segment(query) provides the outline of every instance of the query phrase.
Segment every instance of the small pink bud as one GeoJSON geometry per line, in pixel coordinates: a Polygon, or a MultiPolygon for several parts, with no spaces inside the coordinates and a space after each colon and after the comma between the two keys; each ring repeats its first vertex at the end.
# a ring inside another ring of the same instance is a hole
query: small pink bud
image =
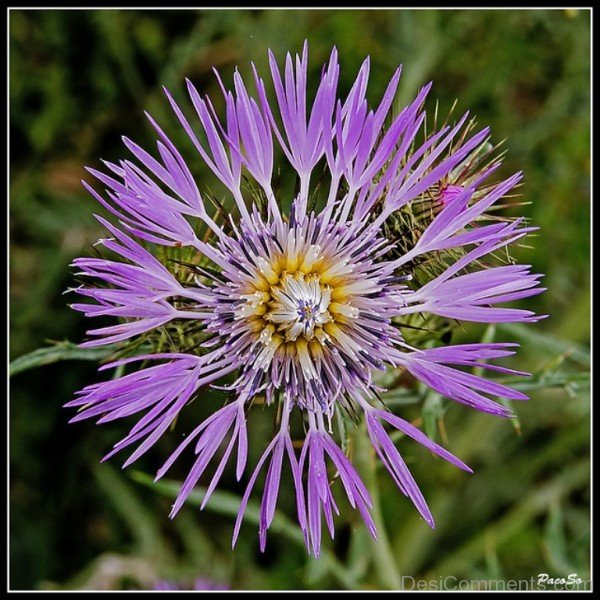
{"type": "Polygon", "coordinates": [[[442,204],[446,205],[453,201],[458,195],[464,191],[463,187],[459,185],[449,185],[441,189],[439,200],[442,204]]]}

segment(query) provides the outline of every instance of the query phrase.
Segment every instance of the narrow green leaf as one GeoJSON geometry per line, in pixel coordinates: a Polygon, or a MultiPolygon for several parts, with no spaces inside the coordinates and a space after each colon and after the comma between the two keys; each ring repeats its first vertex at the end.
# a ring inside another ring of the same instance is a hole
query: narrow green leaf
{"type": "Polygon", "coordinates": [[[438,421],[444,414],[447,403],[443,402],[442,396],[433,390],[431,390],[427,395],[423,404],[422,413],[423,425],[426,435],[430,438],[434,440],[437,438],[437,425],[438,421]]]}
{"type": "MultiPolygon", "coordinates": [[[[241,500],[239,496],[230,492],[215,490],[211,496],[211,500],[206,506],[206,510],[233,518],[237,518],[241,500]]],[[[277,509],[270,530],[274,533],[281,535],[305,549],[304,537],[300,528],[277,509]]],[[[331,552],[323,547],[320,560],[324,560],[328,564],[330,572],[348,589],[355,589],[359,587],[359,583],[347,569],[331,552]]],[[[168,497],[173,498],[177,496],[181,486],[179,482],[168,480],[155,482],[151,476],[138,471],[133,471],[130,476],[137,482],[151,488],[168,497]]],[[[249,500],[245,514],[245,521],[258,526],[260,520],[260,505],[256,501],[249,500]]],[[[186,502],[199,506],[206,492],[206,488],[197,486],[188,497],[186,502]]]]}
{"type": "Polygon", "coordinates": [[[93,466],[93,472],[96,480],[131,532],[137,544],[139,552],[147,556],[151,556],[156,559],[167,560],[167,554],[164,548],[160,530],[152,514],[138,497],[125,477],[116,469],[107,464],[93,466]]]}
{"type": "Polygon", "coordinates": [[[374,457],[366,432],[364,422],[356,435],[355,452],[355,463],[370,493],[372,504],[371,512],[377,531],[377,539],[375,540],[369,536],[372,548],[373,562],[380,585],[386,589],[397,590],[401,587],[400,575],[398,571],[398,567],[389,539],[382,513],[379,488],[377,476],[377,467],[382,463],[374,457]]]}
{"type": "Polygon", "coordinates": [[[540,389],[551,388],[565,388],[568,386],[574,386],[589,387],[591,377],[589,372],[585,373],[572,373],[560,372],[551,374],[536,374],[531,377],[526,379],[521,377],[505,377],[494,379],[498,382],[512,387],[517,390],[526,392],[540,389]]]}
{"type": "MultiPolygon", "coordinates": [[[[495,324],[490,324],[485,330],[479,343],[485,344],[489,344],[493,342],[495,337],[496,329],[495,324]]],[[[478,366],[473,368],[473,375],[481,377],[484,373],[484,366],[478,366]]]]}
{"type": "Polygon", "coordinates": [[[81,348],[71,342],[66,341],[57,343],[52,346],[38,349],[14,359],[10,364],[9,369],[9,375],[12,376],[27,370],[43,366],[65,360],[73,360],[96,361],[106,358],[116,351],[116,345],[110,345],[99,348],[81,348]]]}
{"type": "Polygon", "coordinates": [[[339,433],[341,442],[342,451],[347,454],[348,446],[348,433],[346,425],[346,417],[342,410],[337,410],[335,414],[339,433]]]}
{"type": "Polygon", "coordinates": [[[486,575],[487,579],[498,581],[504,579],[504,575],[498,555],[496,541],[494,533],[491,529],[485,536],[485,551],[486,575]]]}
{"type": "Polygon", "coordinates": [[[382,396],[383,401],[387,407],[404,406],[418,403],[423,399],[418,393],[411,389],[405,388],[397,388],[384,393],[382,396]]]}
{"type": "Polygon", "coordinates": [[[546,333],[542,333],[535,331],[530,327],[518,323],[512,324],[503,324],[498,325],[499,330],[525,342],[531,347],[551,355],[555,355],[558,353],[567,353],[570,359],[584,366],[590,366],[590,354],[588,349],[584,346],[575,342],[565,340],[546,333]]]}
{"type": "Polygon", "coordinates": [[[545,513],[553,503],[565,498],[574,490],[589,483],[590,469],[589,459],[585,458],[565,468],[549,481],[535,488],[510,509],[482,530],[478,531],[446,557],[429,566],[429,570],[424,573],[423,579],[433,579],[441,573],[461,574],[471,565],[474,556],[479,556],[484,545],[486,536],[493,531],[496,537],[496,542],[498,549],[508,540],[538,516],[545,513]]]}
{"type": "Polygon", "coordinates": [[[560,504],[558,501],[551,504],[549,508],[545,528],[545,536],[544,543],[546,554],[551,565],[559,574],[568,574],[577,570],[571,563],[568,556],[565,532],[564,515],[560,504]]]}

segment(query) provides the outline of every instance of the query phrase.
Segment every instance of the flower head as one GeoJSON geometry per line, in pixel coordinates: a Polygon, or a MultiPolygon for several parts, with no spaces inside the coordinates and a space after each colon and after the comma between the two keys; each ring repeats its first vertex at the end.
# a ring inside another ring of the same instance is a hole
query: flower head
{"type": "Polygon", "coordinates": [[[414,101],[394,116],[389,116],[401,72],[397,70],[376,110],[369,109],[366,93],[370,64],[367,58],[346,98],[339,98],[337,52],[333,50],[311,104],[307,98],[308,46],[300,57],[287,56],[282,77],[274,55],[268,55],[276,102],[269,101],[264,81],[254,69],[255,98],[236,71],[232,91],[219,79],[225,102],[225,120],[220,120],[210,100],[201,96],[189,80],[186,86],[204,135],[199,136],[169,92],[165,91],[176,117],[203,161],[226,189],[235,210],[225,217],[223,206],[211,216],[209,197],[202,195],[184,158],[157,122],[149,118],[158,135],[156,156],[125,138],[133,158],[106,164],[109,173],[89,169],[106,188],[106,198],[84,183],[92,195],[120,221],[120,228],[99,217],[113,237],[99,242],[117,257],[76,259],[79,276],[95,281],[76,290],[92,302],[72,305],[90,317],[111,315],[120,319],[118,324],[89,331],[91,346],[141,339],[151,351],[112,362],[132,370],[123,376],[84,388],[69,405],[83,409],[73,420],[97,417],[101,423],[138,414],[139,420],[107,456],[137,444],[126,464],[133,462],[157,441],[206,384],[229,389],[232,399],[190,433],[157,473],[160,478],[189,446],[196,457],[172,509],[175,515],[215,457],[219,457],[202,503],[204,508],[233,455],[239,480],[247,467],[247,410],[258,397],[278,411],[277,430],[250,476],[233,535],[237,538],[248,500],[262,470],[266,471],[259,526],[261,548],[274,515],[284,462],[289,464],[296,492],[298,520],[309,549],[319,555],[323,519],[332,536],[338,509],[326,470],[334,466],[350,503],[360,514],[375,537],[369,493],[348,456],[340,449],[331,425],[335,413],[364,414],[369,440],[395,482],[432,527],[433,519],[425,500],[386,428],[391,426],[463,470],[470,468],[406,421],[388,411],[381,402],[378,372],[394,369],[404,370],[446,397],[490,414],[509,416],[511,411],[493,398],[524,399],[524,394],[460,368],[471,367],[518,373],[486,362],[513,354],[512,343],[495,343],[416,348],[402,331],[413,315],[481,322],[534,321],[541,318],[526,310],[496,306],[542,291],[528,267],[514,264],[493,265],[492,256],[531,231],[521,220],[502,220],[487,213],[521,181],[520,173],[498,183],[488,183],[499,162],[486,162],[489,130],[476,131],[466,115],[420,140],[425,118],[423,104],[431,86],[421,89],[414,101]],[[297,194],[287,199],[272,184],[279,149],[298,176],[297,194]],[[188,336],[177,352],[165,352],[157,346],[155,331],[177,322],[188,336]],[[306,433],[299,452],[292,440],[291,419],[302,420],[306,433]],[[329,190],[320,198],[314,183],[318,164],[329,190]],[[172,262],[151,248],[171,247],[172,262]],[[242,173],[253,187],[242,186],[242,173]]]}

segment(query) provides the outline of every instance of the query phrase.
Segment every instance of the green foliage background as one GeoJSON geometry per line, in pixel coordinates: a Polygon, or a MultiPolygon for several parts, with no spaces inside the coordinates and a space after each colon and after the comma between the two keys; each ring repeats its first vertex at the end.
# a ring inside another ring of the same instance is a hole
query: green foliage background
{"type": "MultiPolygon", "coordinates": [[[[286,50],[299,51],[305,38],[309,40],[312,82],[335,43],[341,56],[341,89],[347,91],[365,55],[372,56],[370,99],[377,102],[395,66],[405,64],[398,103],[407,102],[424,82],[435,81],[430,98],[439,100],[442,115],[458,97],[458,112],[470,109],[482,123],[491,125],[496,141],[508,137],[504,175],[524,169],[523,199],[531,203],[512,212],[524,212],[542,230],[516,256],[544,274],[548,293],[521,304],[551,316],[535,326],[464,330],[465,340],[488,336],[523,343],[516,365],[536,373],[529,385],[532,400],[515,406],[520,422],[513,424],[423,395],[424,404],[396,407],[404,417],[419,419],[476,471],[470,477],[409,444],[398,442],[437,519],[437,530],[430,530],[385,474],[371,466],[372,456],[356,436],[358,464],[377,500],[376,514],[382,534],[378,542],[371,541],[354,513],[343,503],[335,542],[327,541],[323,560],[309,560],[298,539],[298,530],[282,515],[265,554],[259,554],[254,524],[244,526],[238,549],[230,551],[230,535],[241,487],[227,475],[223,492],[201,513],[190,504],[173,523],[167,519],[172,487],[149,485],[144,473],[153,473],[184,428],[165,438],[134,470],[118,471],[118,460],[98,466],[99,459],[125,431],[125,426],[66,425],[69,415],[61,407],[76,390],[97,379],[94,362],[56,360],[73,357],[65,345],[32,360],[39,368],[15,373],[10,388],[11,519],[11,588],[149,587],[156,578],[187,580],[200,575],[225,582],[234,589],[397,589],[404,576],[438,581],[445,576],[470,579],[529,579],[541,572],[563,577],[572,572],[589,578],[589,398],[587,385],[590,313],[589,90],[590,15],[586,10],[340,11],[104,11],[10,10],[10,250],[10,355],[13,359],[56,340],[82,340],[88,323],[68,308],[62,292],[73,283],[69,262],[104,234],[91,215],[100,208],[82,190],[83,165],[100,166],[99,158],[117,160],[124,155],[122,133],[150,148],[154,140],[141,110],[148,109],[183,144],[160,88],[166,84],[184,102],[184,76],[214,98],[220,95],[210,68],[217,67],[228,82],[236,65],[247,76],[251,60],[264,72],[268,46],[282,59],[286,50]]],[[[254,463],[270,431],[268,411],[250,422],[254,463]]],[[[293,499],[286,479],[279,506],[283,515],[293,516],[293,499]]],[[[204,400],[194,403],[189,425],[211,409],[204,400]]],[[[191,158],[200,177],[205,176],[198,158],[191,158]]]]}

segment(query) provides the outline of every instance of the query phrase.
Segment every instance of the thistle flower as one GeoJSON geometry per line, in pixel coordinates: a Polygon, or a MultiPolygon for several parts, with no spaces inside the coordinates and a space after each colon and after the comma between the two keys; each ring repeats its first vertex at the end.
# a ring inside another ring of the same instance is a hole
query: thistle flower
{"type": "Polygon", "coordinates": [[[84,186],[121,223],[119,228],[98,216],[112,237],[99,242],[117,258],[82,258],[74,261],[80,276],[94,280],[76,290],[93,302],[72,305],[87,316],[118,316],[119,324],[90,330],[89,347],[140,340],[154,351],[119,359],[101,368],[132,368],[126,375],[84,388],[68,406],[81,408],[74,421],[95,417],[102,423],[135,415],[140,419],[106,457],[135,446],[125,465],[138,459],[165,433],[191,399],[209,385],[229,391],[231,400],[195,428],[158,471],[159,479],[190,445],[195,458],[170,514],[174,516],[217,456],[202,504],[204,508],[232,457],[238,480],[245,474],[248,453],[247,418],[251,405],[260,398],[278,414],[276,431],[250,475],[233,533],[236,542],[249,498],[262,471],[266,473],[260,512],[259,538],[262,550],[275,512],[284,462],[289,464],[295,488],[298,519],[308,549],[319,556],[323,519],[332,537],[337,507],[327,468],[334,467],[350,504],[358,510],[372,535],[376,536],[369,494],[350,458],[341,449],[333,426],[335,414],[363,415],[373,448],[397,485],[432,528],[435,523],[424,498],[386,428],[391,426],[464,471],[468,466],[383,405],[377,373],[392,369],[405,371],[448,398],[481,411],[506,417],[512,413],[493,397],[520,400],[526,395],[463,369],[472,367],[525,375],[487,362],[512,355],[515,343],[485,343],[416,348],[402,331],[413,315],[477,322],[530,322],[541,318],[526,310],[496,306],[543,291],[528,266],[493,263],[493,256],[533,230],[520,219],[504,220],[489,214],[521,182],[520,172],[498,183],[488,183],[501,161],[489,157],[489,129],[474,132],[467,115],[421,138],[425,120],[424,103],[431,85],[423,86],[412,103],[390,117],[401,69],[396,70],[376,110],[369,109],[366,98],[370,62],[365,60],[346,98],[339,98],[337,51],[333,49],[311,105],[307,99],[307,44],[299,57],[286,56],[283,78],[274,55],[268,53],[276,103],[269,99],[264,81],[254,68],[255,97],[236,71],[229,91],[219,77],[225,105],[225,118],[222,122],[208,97],[202,97],[189,80],[186,86],[204,135],[200,137],[168,90],[164,90],[175,115],[202,160],[226,190],[234,208],[226,218],[223,206],[211,217],[209,196],[202,195],[185,159],[161,127],[147,115],[158,136],[156,156],[127,139],[123,139],[132,156],[115,164],[106,161],[107,173],[88,169],[105,186],[105,198],[84,181],[84,186]],[[280,149],[297,176],[297,193],[286,199],[273,183],[280,149]],[[171,352],[162,351],[156,333],[177,323],[189,343],[171,352]],[[302,423],[306,434],[298,452],[292,440],[292,418],[302,423]],[[315,182],[321,169],[325,174],[328,192],[320,199],[315,182]]]}

